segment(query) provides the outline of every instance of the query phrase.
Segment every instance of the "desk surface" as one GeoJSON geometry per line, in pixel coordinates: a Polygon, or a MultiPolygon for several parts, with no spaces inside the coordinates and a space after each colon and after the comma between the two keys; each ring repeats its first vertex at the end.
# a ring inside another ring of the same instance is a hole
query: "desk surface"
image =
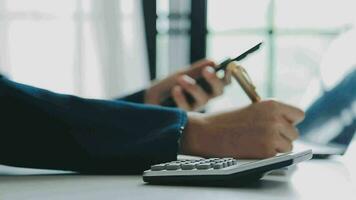
{"type": "Polygon", "coordinates": [[[82,175],[64,174],[54,175],[56,174],[42,175],[47,171],[39,171],[37,175],[30,175],[33,171],[4,167],[0,167],[0,187],[0,199],[5,200],[9,199],[13,200],[22,199],[31,200],[54,199],[74,199],[78,200],[83,199],[87,200],[96,199],[191,199],[271,199],[351,199],[356,197],[355,182],[353,171],[356,171],[355,166],[350,166],[355,170],[351,170],[345,162],[337,160],[314,160],[299,164],[296,170],[290,176],[268,176],[256,184],[246,187],[232,187],[228,188],[220,187],[196,187],[174,186],[157,186],[147,185],[142,182],[141,176],[101,176],[97,175],[93,176],[82,175]]]}

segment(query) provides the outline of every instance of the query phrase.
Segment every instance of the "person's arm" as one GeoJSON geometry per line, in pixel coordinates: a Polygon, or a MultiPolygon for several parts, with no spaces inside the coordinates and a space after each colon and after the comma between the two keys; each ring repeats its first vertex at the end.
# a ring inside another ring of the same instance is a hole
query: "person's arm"
{"type": "Polygon", "coordinates": [[[186,113],[180,110],[118,101],[109,101],[78,98],[74,96],[57,94],[44,90],[20,84],[4,79],[0,79],[0,105],[1,115],[0,163],[17,166],[54,169],[71,170],[92,173],[123,173],[132,172],[139,173],[153,164],[176,159],[179,139],[181,153],[199,156],[210,157],[263,158],[272,156],[279,152],[285,152],[291,150],[293,140],[297,139],[298,133],[295,125],[303,119],[303,112],[297,108],[274,101],[265,101],[253,104],[244,108],[221,113],[207,114],[186,113]]]}
{"type": "Polygon", "coordinates": [[[201,60],[194,63],[188,68],[172,74],[162,80],[156,81],[149,87],[145,90],[140,91],[128,96],[118,99],[121,100],[137,103],[141,103],[157,105],[161,105],[164,100],[171,96],[178,107],[186,111],[198,110],[207,104],[207,102],[212,99],[223,94],[224,86],[230,83],[230,77],[226,75],[223,79],[219,79],[212,67],[216,66],[214,62],[209,60],[201,60]],[[212,89],[211,93],[207,92],[194,80],[202,76],[212,89]],[[185,93],[189,94],[194,99],[194,103],[188,103],[185,93]]]}
{"type": "Polygon", "coordinates": [[[148,168],[151,164],[175,160],[177,155],[179,138],[181,133],[181,127],[185,126],[187,119],[186,113],[181,110],[156,106],[138,104],[121,101],[111,101],[79,98],[74,96],[59,94],[14,82],[4,78],[0,78],[0,113],[1,117],[0,126],[0,164],[24,167],[70,170],[88,173],[139,173],[148,168]]]}
{"type": "Polygon", "coordinates": [[[239,159],[259,159],[274,156],[278,153],[284,153],[292,150],[293,146],[292,142],[298,138],[298,131],[294,126],[303,120],[304,114],[301,110],[292,106],[271,100],[267,100],[252,104],[246,107],[239,109],[225,112],[208,114],[188,113],[189,120],[182,136],[181,143],[181,153],[206,157],[233,157],[239,159]]]}

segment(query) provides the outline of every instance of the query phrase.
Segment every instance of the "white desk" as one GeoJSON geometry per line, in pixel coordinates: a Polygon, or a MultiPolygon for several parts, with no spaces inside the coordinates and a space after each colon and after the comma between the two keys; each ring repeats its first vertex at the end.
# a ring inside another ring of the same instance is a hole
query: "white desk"
{"type": "MultiPolygon", "coordinates": [[[[0,175],[0,200],[15,200],[20,199],[35,200],[76,199],[74,200],[109,199],[171,199],[211,199],[215,200],[220,199],[321,199],[356,199],[355,175],[351,172],[356,172],[351,160],[339,159],[334,160],[315,160],[300,164],[297,169],[291,176],[287,177],[280,176],[266,177],[258,183],[252,186],[239,188],[205,187],[165,186],[159,186],[147,185],[142,182],[141,176],[93,176],[65,174],[55,175],[13,175],[16,174],[29,174],[34,172],[32,171],[4,167],[0,167],[0,174],[14,174],[12,175],[0,175]]],[[[40,171],[39,173],[43,173],[47,171],[40,171]]]]}

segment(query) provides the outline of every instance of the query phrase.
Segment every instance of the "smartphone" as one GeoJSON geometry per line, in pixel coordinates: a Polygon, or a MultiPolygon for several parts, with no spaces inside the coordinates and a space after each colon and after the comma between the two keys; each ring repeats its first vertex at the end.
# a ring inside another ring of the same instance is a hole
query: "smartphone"
{"type": "MultiPolygon", "coordinates": [[[[261,46],[264,43],[260,42],[243,53],[233,59],[229,58],[225,60],[216,67],[215,70],[217,72],[223,70],[225,70],[227,66],[230,62],[236,61],[240,61],[247,57],[250,54],[257,51],[261,46]]],[[[201,77],[196,80],[196,83],[202,87],[208,94],[211,94],[212,93],[212,89],[207,81],[202,77],[201,77]]],[[[160,103],[162,104],[160,105],[172,107],[176,107],[176,104],[173,98],[171,97],[169,97],[160,103]]],[[[193,104],[194,103],[194,99],[191,95],[186,92],[184,92],[184,94],[186,97],[187,101],[189,104],[193,104]]]]}

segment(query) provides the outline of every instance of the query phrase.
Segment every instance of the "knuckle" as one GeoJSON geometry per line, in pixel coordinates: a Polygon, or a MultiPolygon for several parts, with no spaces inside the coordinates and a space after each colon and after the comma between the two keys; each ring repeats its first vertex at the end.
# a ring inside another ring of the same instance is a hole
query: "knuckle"
{"type": "Polygon", "coordinates": [[[265,100],[266,107],[267,105],[270,109],[274,110],[278,109],[279,105],[279,103],[275,100],[267,100],[266,102],[265,100]]]}

